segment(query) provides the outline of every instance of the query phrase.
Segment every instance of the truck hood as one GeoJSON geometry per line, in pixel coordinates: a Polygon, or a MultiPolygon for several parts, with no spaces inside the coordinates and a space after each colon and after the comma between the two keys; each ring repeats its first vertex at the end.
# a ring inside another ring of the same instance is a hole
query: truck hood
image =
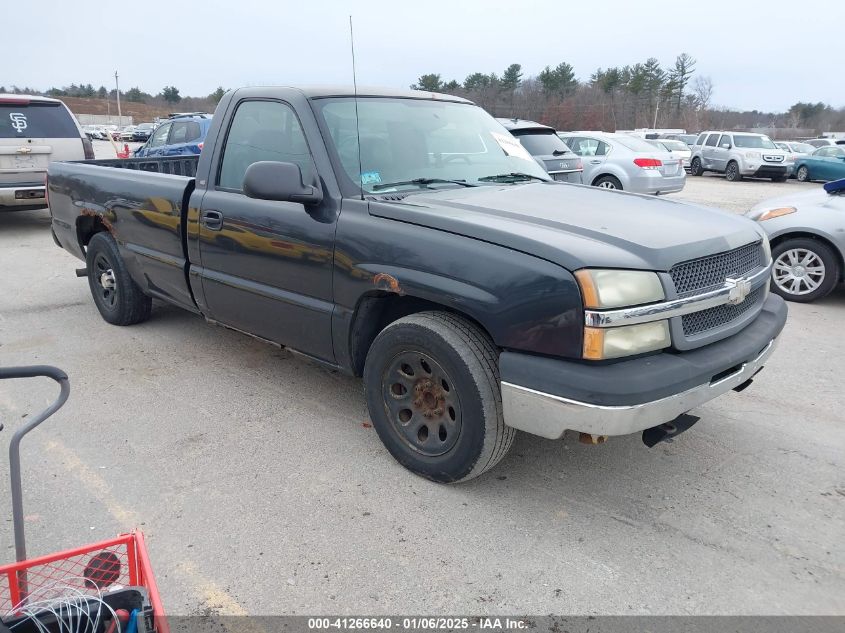
{"type": "Polygon", "coordinates": [[[578,185],[551,182],[511,185],[485,186],[417,193],[392,201],[380,198],[370,201],[370,213],[375,216],[450,232],[485,241],[542,258],[572,270],[587,267],[602,267],[667,271],[676,263],[729,250],[761,239],[763,233],[756,223],[728,212],[664,199],[578,185]]]}

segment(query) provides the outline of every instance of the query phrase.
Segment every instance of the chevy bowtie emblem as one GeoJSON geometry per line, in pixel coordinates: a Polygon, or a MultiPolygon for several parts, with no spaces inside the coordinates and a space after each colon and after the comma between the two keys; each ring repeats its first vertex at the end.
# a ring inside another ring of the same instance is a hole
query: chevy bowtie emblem
{"type": "Polygon", "coordinates": [[[728,303],[732,305],[737,305],[743,302],[750,292],[751,290],[751,282],[745,278],[726,278],[726,284],[729,290],[729,296],[728,303]]]}
{"type": "Polygon", "coordinates": [[[31,148],[23,146],[19,148],[18,148],[17,152],[21,154],[27,154],[32,152],[31,148]]]}

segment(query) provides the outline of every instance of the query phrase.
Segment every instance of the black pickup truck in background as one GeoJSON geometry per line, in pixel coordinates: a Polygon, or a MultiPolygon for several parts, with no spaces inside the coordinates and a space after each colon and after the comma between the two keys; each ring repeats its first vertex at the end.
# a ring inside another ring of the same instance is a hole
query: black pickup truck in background
{"type": "Polygon", "coordinates": [[[152,298],[175,304],[217,323],[292,349],[363,378],[372,422],[390,453],[411,471],[441,483],[468,480],[491,468],[507,453],[517,428],[552,439],[571,429],[595,444],[609,436],[640,432],[648,445],[686,429],[696,418],[686,413],[720,394],[745,388],[770,355],[787,316],[784,302],[767,291],[771,257],[765,236],[752,221],[720,211],[553,181],[509,133],[484,111],[463,99],[429,93],[364,90],[355,99],[349,89],[247,88],[229,92],[219,104],[200,157],[54,163],[49,168],[47,189],[56,243],[83,260],[95,304],[106,321],[127,326],[150,317],[152,298]]]}

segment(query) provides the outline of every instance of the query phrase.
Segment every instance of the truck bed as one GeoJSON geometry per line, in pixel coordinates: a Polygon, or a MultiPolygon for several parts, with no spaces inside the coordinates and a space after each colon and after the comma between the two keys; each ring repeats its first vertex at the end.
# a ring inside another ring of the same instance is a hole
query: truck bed
{"type": "Polygon", "coordinates": [[[189,200],[194,188],[194,179],[185,173],[195,174],[198,157],[180,157],[146,159],[113,159],[52,163],[48,170],[48,195],[54,234],[62,246],[81,259],[85,259],[85,247],[96,230],[106,230],[113,235],[136,283],[148,294],[171,301],[192,310],[196,309],[186,278],[187,259],[185,226],[189,200]]]}

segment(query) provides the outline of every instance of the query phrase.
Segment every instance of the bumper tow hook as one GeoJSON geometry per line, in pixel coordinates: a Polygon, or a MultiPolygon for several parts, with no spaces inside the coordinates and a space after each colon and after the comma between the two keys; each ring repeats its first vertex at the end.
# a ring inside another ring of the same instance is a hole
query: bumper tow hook
{"type": "Polygon", "coordinates": [[[671,442],[673,438],[693,426],[701,418],[688,414],[682,414],[674,420],[642,431],[642,440],[644,444],[650,448],[661,442],[671,442]]]}

